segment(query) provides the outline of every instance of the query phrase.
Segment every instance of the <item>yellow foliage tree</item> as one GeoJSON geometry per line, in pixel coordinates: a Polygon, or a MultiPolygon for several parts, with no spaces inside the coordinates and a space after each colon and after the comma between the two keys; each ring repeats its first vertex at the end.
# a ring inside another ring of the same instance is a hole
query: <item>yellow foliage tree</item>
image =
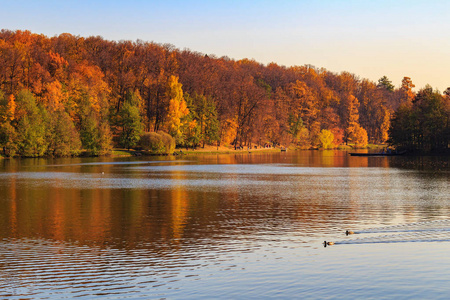
{"type": "Polygon", "coordinates": [[[178,144],[182,137],[182,131],[181,129],[184,124],[183,118],[189,114],[189,110],[183,96],[182,84],[178,82],[178,77],[171,75],[168,81],[167,95],[169,99],[169,105],[167,119],[168,131],[176,140],[178,144]]]}
{"type": "Polygon", "coordinates": [[[7,118],[10,121],[14,120],[16,106],[15,99],[14,95],[11,94],[8,98],[7,108],[6,113],[7,118]]]}
{"type": "Polygon", "coordinates": [[[299,130],[299,132],[297,136],[297,142],[298,146],[302,149],[309,149],[311,145],[310,132],[307,128],[303,127],[299,130]]]}
{"type": "Polygon", "coordinates": [[[367,146],[368,142],[368,138],[367,131],[362,127],[358,124],[356,124],[351,128],[351,132],[348,140],[353,143],[354,143],[356,147],[358,147],[362,148],[367,146]]]}
{"type": "Polygon", "coordinates": [[[4,95],[0,90],[0,123],[5,123],[14,120],[16,112],[16,106],[15,99],[14,95],[11,94],[10,96],[6,97],[4,95]]]}
{"type": "Polygon", "coordinates": [[[222,123],[221,130],[221,141],[224,145],[228,145],[231,144],[236,137],[238,125],[236,120],[232,119],[227,119],[226,121],[222,123]]]}
{"type": "Polygon", "coordinates": [[[381,132],[381,136],[382,140],[381,141],[382,143],[386,142],[389,137],[389,132],[391,115],[389,111],[387,110],[386,109],[385,114],[383,120],[383,124],[382,122],[380,130],[381,132]]]}
{"type": "Polygon", "coordinates": [[[334,140],[334,135],[331,131],[324,129],[320,131],[319,138],[322,147],[325,149],[331,148],[332,144],[334,140]]]}

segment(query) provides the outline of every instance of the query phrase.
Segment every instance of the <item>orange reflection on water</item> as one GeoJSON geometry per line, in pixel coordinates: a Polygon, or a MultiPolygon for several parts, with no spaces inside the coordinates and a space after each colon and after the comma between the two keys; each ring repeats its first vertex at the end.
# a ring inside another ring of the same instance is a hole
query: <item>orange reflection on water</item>
{"type": "Polygon", "coordinates": [[[180,184],[183,180],[187,180],[186,175],[181,171],[171,172],[171,178],[176,182],[175,186],[171,189],[170,194],[171,210],[172,236],[176,243],[178,241],[183,237],[183,231],[186,224],[186,220],[188,215],[189,209],[189,202],[187,194],[184,185],[180,184]]]}
{"type": "MultiPolygon", "coordinates": [[[[125,185],[118,188],[77,188],[68,187],[56,176],[45,179],[18,179],[11,175],[7,184],[0,186],[0,194],[4,195],[0,202],[1,237],[38,237],[66,241],[77,241],[88,244],[109,245],[125,240],[128,247],[136,247],[147,241],[163,241],[167,244],[179,245],[190,238],[208,238],[242,225],[241,232],[259,229],[265,225],[300,223],[305,227],[325,227],[331,215],[356,220],[368,211],[379,219],[388,211],[392,214],[402,210],[407,214],[412,214],[422,202],[403,203],[401,208],[390,202],[379,202],[376,194],[371,194],[368,201],[360,201],[368,198],[367,190],[371,188],[370,167],[383,167],[378,172],[378,185],[386,197],[396,199],[404,178],[389,170],[390,158],[352,157],[341,151],[330,150],[326,151],[307,151],[295,153],[228,155],[212,155],[205,158],[196,158],[200,164],[228,165],[225,171],[215,173],[188,171],[184,169],[170,168],[165,171],[137,171],[110,165],[74,165],[66,169],[75,174],[96,174],[100,179],[104,171],[106,183],[111,172],[111,178],[117,178],[141,181],[155,179],[170,183],[162,188],[150,186],[143,188],[129,188],[125,185]],[[259,164],[268,165],[268,173],[246,173],[247,169],[259,164]],[[283,172],[270,174],[271,169],[289,168],[299,170],[285,176],[283,172]],[[336,197],[334,184],[339,185],[341,194],[336,197]],[[45,185],[38,186],[33,180],[46,180],[45,185]],[[220,186],[209,185],[210,175],[220,186]],[[321,175],[316,174],[322,174],[327,183],[325,189],[321,182],[321,175]],[[284,190],[296,190],[292,195],[287,195],[284,190]],[[312,171],[313,175],[308,175],[313,168],[320,168],[320,172],[312,171]],[[288,186],[282,184],[284,179],[291,181],[288,186]],[[197,182],[201,188],[194,186],[192,182],[197,182]],[[335,182],[333,176],[342,178],[335,182]],[[301,174],[306,167],[308,172],[301,174]]],[[[52,169],[40,168],[39,172],[56,172],[52,169]]],[[[434,182],[430,180],[430,190],[434,182]]],[[[186,165],[197,163],[190,161],[186,165]]]]}

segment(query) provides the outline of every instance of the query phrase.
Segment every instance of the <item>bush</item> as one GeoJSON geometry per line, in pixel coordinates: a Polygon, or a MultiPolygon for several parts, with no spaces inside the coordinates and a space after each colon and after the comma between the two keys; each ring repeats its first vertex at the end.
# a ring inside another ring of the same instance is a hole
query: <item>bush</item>
{"type": "Polygon", "coordinates": [[[175,148],[175,141],[169,134],[162,132],[150,132],[142,134],[139,145],[144,150],[150,151],[156,154],[170,154],[174,152],[175,148]]]}
{"type": "Polygon", "coordinates": [[[162,138],[158,133],[154,132],[150,132],[148,133],[144,133],[141,137],[139,142],[139,146],[144,150],[151,151],[157,154],[161,154],[165,152],[164,142],[163,144],[162,138]]]}
{"type": "Polygon", "coordinates": [[[175,140],[172,136],[167,133],[163,132],[159,132],[157,133],[161,136],[165,149],[165,153],[170,154],[174,152],[175,150],[176,144],[175,140]]]}

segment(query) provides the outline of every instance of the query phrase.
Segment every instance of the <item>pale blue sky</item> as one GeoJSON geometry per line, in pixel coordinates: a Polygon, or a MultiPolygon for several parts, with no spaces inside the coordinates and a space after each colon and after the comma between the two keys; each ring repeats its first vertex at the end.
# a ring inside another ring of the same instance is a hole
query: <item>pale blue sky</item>
{"type": "Polygon", "coordinates": [[[348,71],[375,81],[384,75],[388,76],[397,87],[404,76],[409,76],[419,89],[428,83],[441,91],[450,86],[450,1],[429,0],[425,1],[364,0],[354,1],[248,1],[244,0],[236,1],[176,1],[172,0],[158,1],[131,0],[125,1],[50,1],[0,0],[0,28],[26,30],[51,36],[65,32],[82,36],[100,35],[106,39],[119,40],[140,40],[174,44],[179,49],[188,48],[194,51],[237,59],[249,58],[265,64],[272,62],[287,66],[310,64],[335,72],[348,71]]]}

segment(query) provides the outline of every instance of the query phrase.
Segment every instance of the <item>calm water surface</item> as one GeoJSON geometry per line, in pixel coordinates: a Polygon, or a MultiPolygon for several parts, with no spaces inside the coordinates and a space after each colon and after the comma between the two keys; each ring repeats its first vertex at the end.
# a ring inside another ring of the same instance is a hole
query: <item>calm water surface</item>
{"type": "Polygon", "coordinates": [[[353,298],[402,299],[447,298],[450,293],[450,198],[448,158],[368,157],[351,157],[340,151],[305,151],[267,154],[215,155],[154,158],[25,159],[0,161],[0,299],[57,299],[73,297],[115,299],[172,299],[353,298]],[[345,230],[362,231],[356,235],[346,237],[345,230]],[[323,240],[336,242],[333,246],[323,247],[323,240]],[[439,230],[431,233],[424,224],[439,230]],[[422,222],[414,227],[406,224],[422,222]]]}

